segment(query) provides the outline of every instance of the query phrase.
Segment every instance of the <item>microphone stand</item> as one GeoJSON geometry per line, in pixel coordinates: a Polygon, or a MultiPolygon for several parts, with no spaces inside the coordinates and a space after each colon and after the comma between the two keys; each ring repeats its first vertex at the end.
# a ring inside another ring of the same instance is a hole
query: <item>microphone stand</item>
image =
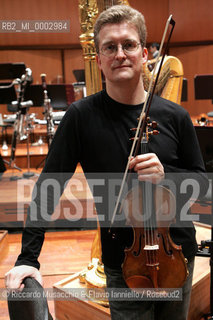
{"type": "Polygon", "coordinates": [[[35,175],[33,172],[30,172],[30,159],[29,142],[29,137],[31,129],[31,127],[30,118],[28,114],[27,117],[27,124],[26,128],[27,140],[27,172],[23,173],[23,177],[28,179],[29,178],[35,175]]]}
{"type": "MultiPolygon", "coordinates": [[[[28,108],[34,104],[31,100],[23,102],[25,90],[28,84],[32,83],[32,72],[30,68],[26,68],[25,70],[25,74],[22,75],[21,79],[16,79],[16,82],[19,86],[17,90],[18,94],[18,96],[17,101],[12,102],[13,105],[18,107],[17,108],[16,119],[14,125],[14,129],[12,137],[11,151],[11,155],[9,163],[8,163],[11,168],[14,168],[20,171],[22,171],[20,168],[15,165],[15,158],[16,146],[18,138],[21,140],[23,140],[28,137],[23,133],[23,124],[27,111],[28,108]]],[[[12,176],[9,180],[16,180],[20,178],[21,177],[16,176],[12,176]]]]}
{"type": "MultiPolygon", "coordinates": [[[[46,81],[46,74],[41,74],[42,85],[44,96],[44,114],[43,112],[46,121],[47,135],[48,151],[53,138],[55,132],[53,120],[53,112],[51,104],[51,100],[48,96],[47,86],[46,81]]],[[[35,168],[37,169],[41,167],[45,160],[44,158],[39,165],[35,168]]]]}

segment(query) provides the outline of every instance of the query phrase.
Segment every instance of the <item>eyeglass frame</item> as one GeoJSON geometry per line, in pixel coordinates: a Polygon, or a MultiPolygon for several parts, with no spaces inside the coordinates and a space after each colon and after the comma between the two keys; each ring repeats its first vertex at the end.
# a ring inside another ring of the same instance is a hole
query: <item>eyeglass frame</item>
{"type": "MultiPolygon", "coordinates": [[[[143,43],[139,42],[135,41],[137,40],[131,39],[126,39],[123,44],[120,44],[122,49],[122,50],[126,55],[130,55],[137,51],[140,45],[142,46],[140,47],[143,47],[143,43]],[[128,50],[124,48],[125,43],[127,42],[130,41],[136,43],[136,49],[132,51],[128,51],[128,50]]],[[[117,44],[117,45],[112,42],[114,41],[110,42],[110,40],[108,43],[104,44],[98,53],[99,55],[100,53],[109,58],[111,58],[115,56],[117,54],[118,50],[118,46],[119,44],[117,44]],[[115,51],[112,53],[108,55],[104,53],[103,53],[102,49],[103,51],[103,46],[105,45],[109,45],[112,44],[115,46],[115,51]]]]}

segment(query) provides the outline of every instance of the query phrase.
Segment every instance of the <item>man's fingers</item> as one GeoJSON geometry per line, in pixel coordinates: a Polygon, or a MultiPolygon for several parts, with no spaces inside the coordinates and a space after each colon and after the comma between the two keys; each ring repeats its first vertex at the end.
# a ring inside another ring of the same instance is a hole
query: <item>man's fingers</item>
{"type": "Polygon", "coordinates": [[[30,266],[24,265],[20,265],[22,266],[17,266],[13,268],[8,272],[5,275],[5,284],[7,288],[12,289],[18,289],[22,290],[24,288],[23,281],[26,277],[30,277],[35,278],[42,286],[42,278],[40,272],[35,268],[30,266]]]}
{"type": "Polygon", "coordinates": [[[23,280],[22,277],[19,276],[21,275],[15,276],[12,274],[8,274],[10,275],[7,275],[5,282],[6,288],[11,289],[20,289],[21,284],[23,280]]]}
{"type": "Polygon", "coordinates": [[[39,271],[37,270],[38,271],[34,273],[36,274],[32,277],[34,278],[42,285],[43,284],[42,277],[39,271]]]}
{"type": "Polygon", "coordinates": [[[24,286],[23,282],[20,286],[20,290],[21,292],[24,288],[24,286]]]}

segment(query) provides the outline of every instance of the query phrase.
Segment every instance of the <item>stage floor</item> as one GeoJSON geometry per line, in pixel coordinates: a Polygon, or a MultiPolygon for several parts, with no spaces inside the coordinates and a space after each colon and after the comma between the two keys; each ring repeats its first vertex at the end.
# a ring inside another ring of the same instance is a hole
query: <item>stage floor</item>
{"type": "MultiPolygon", "coordinates": [[[[55,283],[66,278],[70,275],[80,271],[86,267],[90,261],[92,243],[96,233],[96,230],[87,230],[83,231],[70,231],[46,232],[45,240],[39,260],[41,264],[41,272],[43,276],[43,284],[44,288],[52,288],[55,283]]],[[[209,258],[196,257],[195,270],[193,280],[193,292],[190,310],[190,320],[200,320],[201,316],[194,318],[193,313],[199,314],[199,309],[204,303],[208,305],[209,299],[209,258]],[[203,287],[203,292],[200,291],[200,287],[198,285],[203,287]]],[[[21,249],[21,234],[7,234],[3,250],[0,254],[1,255],[0,266],[0,288],[4,288],[4,274],[11,268],[12,268],[21,249]]],[[[197,232],[197,238],[198,242],[205,239],[210,239],[211,230],[207,225],[202,226],[196,226],[197,232]]],[[[0,301],[0,320],[7,320],[9,319],[6,301],[0,301]]],[[[48,301],[51,314],[55,317],[54,305],[54,301],[48,301]]]]}

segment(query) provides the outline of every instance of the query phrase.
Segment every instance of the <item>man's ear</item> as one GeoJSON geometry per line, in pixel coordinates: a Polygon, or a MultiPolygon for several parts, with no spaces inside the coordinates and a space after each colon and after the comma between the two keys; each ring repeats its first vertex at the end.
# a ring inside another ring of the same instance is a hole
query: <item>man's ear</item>
{"type": "Polygon", "coordinates": [[[146,47],[143,48],[143,52],[142,63],[145,64],[147,62],[148,58],[148,51],[146,47]]]}
{"type": "Polygon", "coordinates": [[[100,70],[101,70],[101,62],[100,55],[96,54],[96,61],[100,70]]]}

